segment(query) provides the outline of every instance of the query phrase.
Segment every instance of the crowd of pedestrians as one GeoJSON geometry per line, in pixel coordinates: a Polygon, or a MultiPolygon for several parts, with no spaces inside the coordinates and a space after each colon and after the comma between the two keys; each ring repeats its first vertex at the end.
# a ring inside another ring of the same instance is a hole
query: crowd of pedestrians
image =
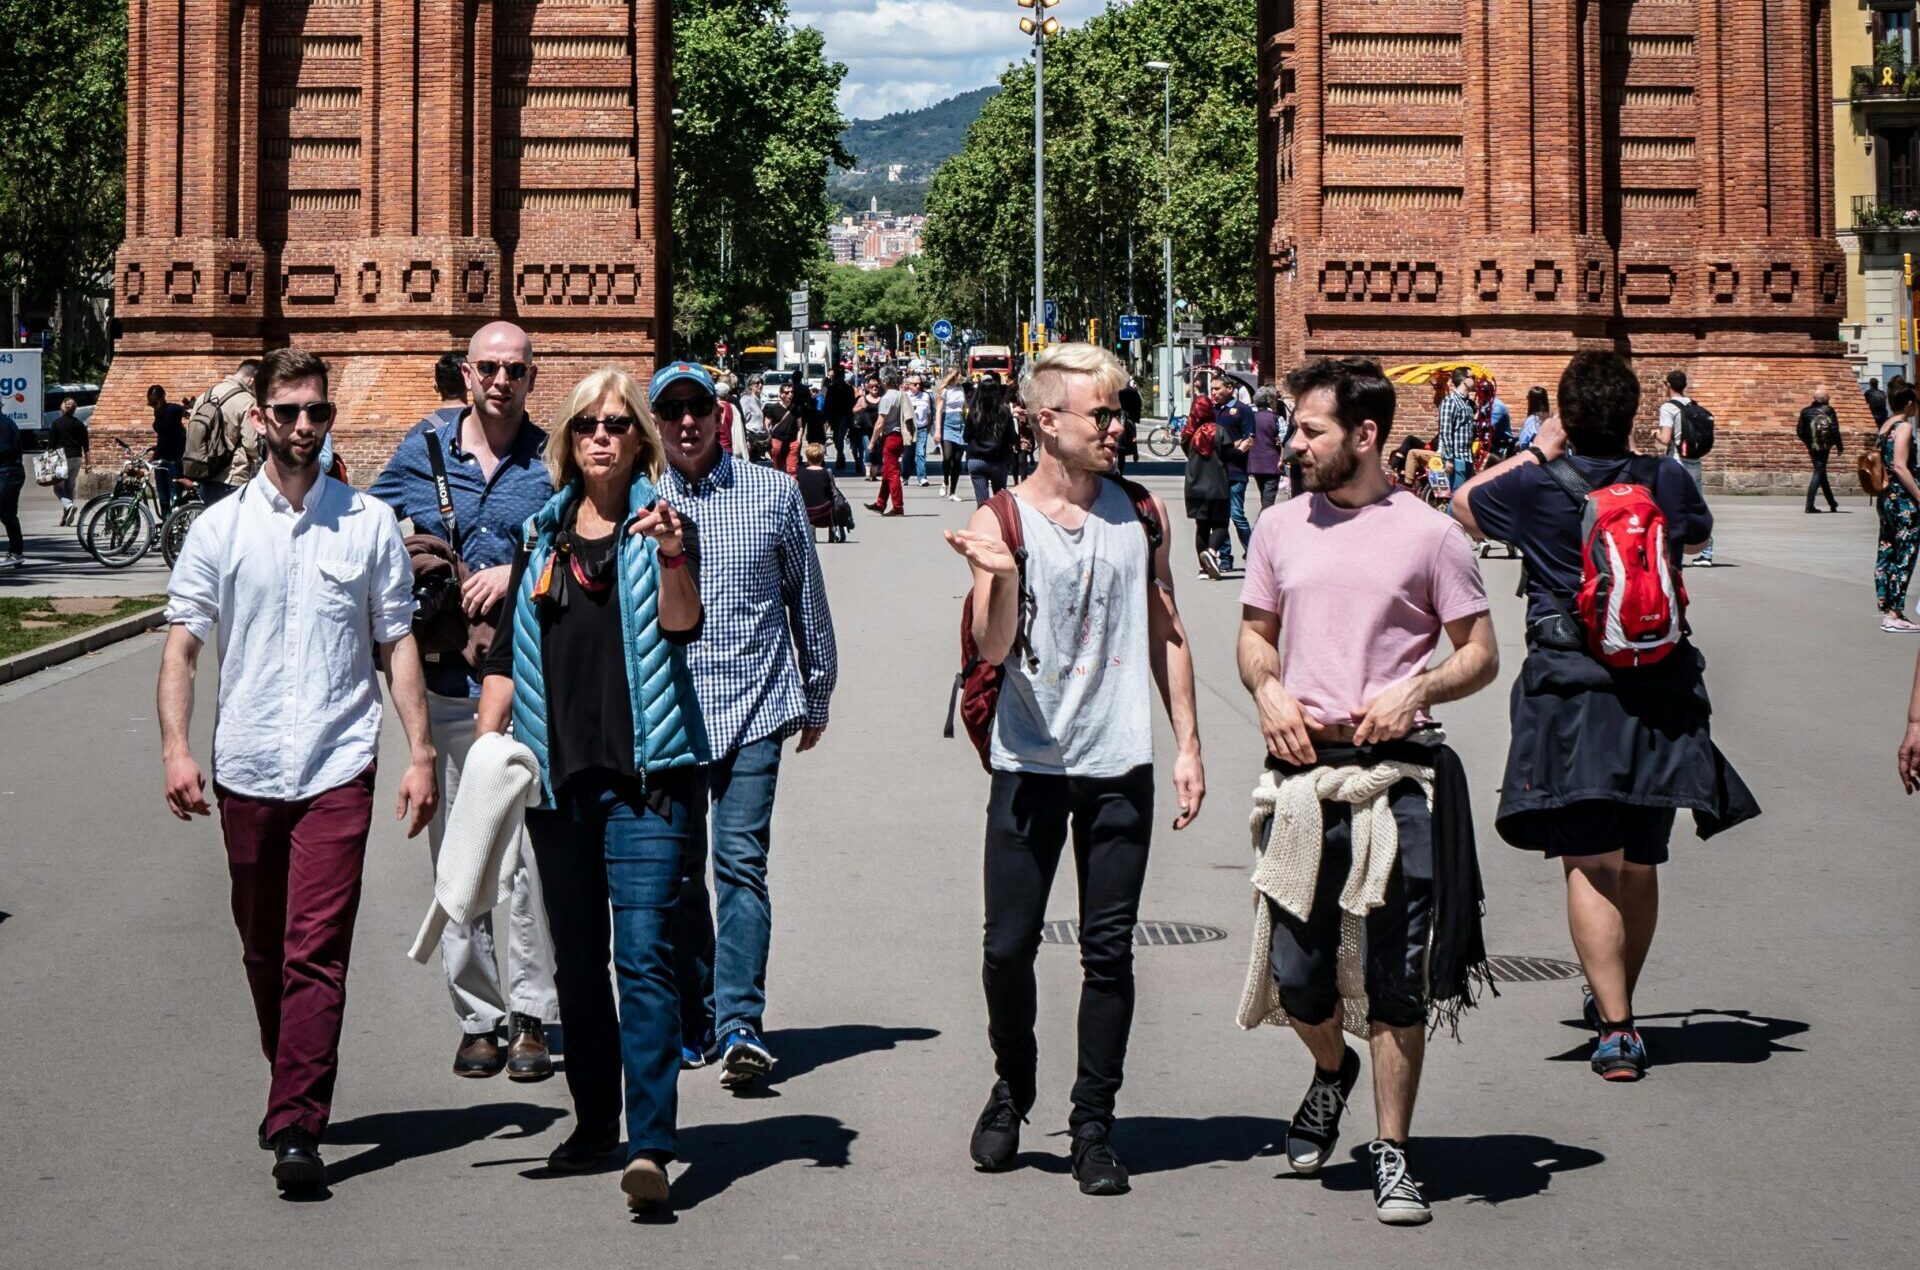
{"type": "MultiPolygon", "coordinates": [[[[461,1078],[548,1079],[550,1029],[563,1024],[573,1122],[546,1159],[555,1172],[590,1172],[612,1157],[636,1210],[669,1201],[681,1075],[710,1067],[737,1093],[765,1085],[781,1059],[766,1031],[774,815],[782,766],[821,742],[838,676],[838,654],[815,530],[841,541],[853,515],[839,480],[874,482],[873,513],[898,517],[936,446],[947,500],[977,503],[965,528],[943,535],[969,569],[965,704],[985,768],[982,975],[992,1076],[966,1152],[987,1173],[1018,1166],[1021,1129],[1038,1106],[1036,957],[1051,884],[1072,851],[1081,960],[1067,1154],[1081,1192],[1117,1196],[1133,1185],[1112,1141],[1136,996],[1131,949],[1163,789],[1186,831],[1207,799],[1190,636],[1175,599],[1173,520],[1163,499],[1118,475],[1139,427],[1139,394],[1116,357],[1085,343],[1051,347],[1015,383],[887,372],[768,403],[694,363],[669,362],[646,380],[608,366],[569,386],[549,431],[528,413],[540,366],[527,332],[498,321],[433,368],[438,400],[361,494],[321,459],[336,419],[327,364],[297,347],[249,360],[184,408],[156,388],[154,431],[212,504],[187,538],[171,581],[158,697],[167,807],[182,820],[218,811],[244,965],[271,1079],[258,1138],[283,1189],[321,1186],[353,931],[375,802],[382,674],[407,741],[395,816],[427,841],[438,896],[466,872],[501,878],[506,948],[486,902],[437,928],[461,1078]],[[219,644],[211,786],[188,741],[201,648],[219,644]],[[1171,763],[1154,751],[1154,698],[1172,727],[1171,763]],[[501,798],[502,772],[518,767],[526,797],[501,798]]],[[[1480,1004],[1489,977],[1470,777],[1435,712],[1493,683],[1501,660],[1474,540],[1508,543],[1523,559],[1525,665],[1513,683],[1495,837],[1558,863],[1597,1075],[1632,1082],[1654,1063],[1634,1016],[1679,812],[1707,839],[1759,815],[1757,803],[1712,736],[1705,658],[1687,626],[1683,565],[1711,562],[1715,523],[1699,479],[1714,421],[1674,371],[1651,456],[1633,452],[1641,382],[1616,354],[1580,353],[1551,390],[1530,388],[1522,427],[1470,371],[1444,384],[1432,437],[1395,438],[1397,388],[1366,359],[1316,360],[1248,393],[1216,374],[1183,420],[1184,500],[1200,576],[1217,581],[1243,562],[1236,664],[1257,720],[1265,770],[1254,796],[1253,942],[1237,1020],[1292,1030],[1312,1064],[1283,1146],[1290,1170],[1312,1176],[1330,1161],[1363,1067],[1372,1070],[1372,1209],[1382,1223],[1419,1224],[1431,1218],[1413,1120],[1429,1036],[1480,1004]],[[1430,453],[1444,470],[1444,507],[1414,488],[1430,453]]],[[[1885,474],[1876,583],[1884,630],[1919,631],[1904,603],[1920,537],[1911,386],[1892,384],[1871,447],[1885,474]]],[[[1813,468],[1806,506],[1837,506],[1825,472],[1841,431],[1824,387],[1796,425],[1813,468]]],[[[0,514],[21,447],[0,425],[0,514]]],[[[1901,748],[1901,779],[1920,786],[1920,721],[1901,748]]]]}

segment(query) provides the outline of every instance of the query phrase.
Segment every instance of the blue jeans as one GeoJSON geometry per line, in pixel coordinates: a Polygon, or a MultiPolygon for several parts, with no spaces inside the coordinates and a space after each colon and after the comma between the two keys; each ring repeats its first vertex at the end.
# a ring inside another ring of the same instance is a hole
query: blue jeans
{"type": "Polygon", "coordinates": [[[1450,490],[1456,491],[1473,476],[1472,461],[1470,457],[1462,457],[1449,460],[1450,490]]]}
{"type": "Polygon", "coordinates": [[[771,930],[771,909],[767,878],[772,814],[781,755],[781,738],[771,736],[747,744],[705,768],[708,806],[697,816],[676,923],[675,942],[681,991],[696,993],[705,1010],[697,1017],[690,1002],[684,1017],[709,1019],[715,1039],[741,1025],[762,1032],[771,930]],[[715,902],[710,910],[705,867],[710,844],[715,902]]]}
{"type": "Polygon", "coordinates": [[[680,1068],[680,1014],[670,937],[694,815],[687,800],[673,801],[666,818],[648,808],[634,779],[598,770],[578,774],[561,789],[556,809],[528,811],[526,821],[540,875],[554,945],[555,983],[565,1030],[565,1073],[579,1123],[588,1126],[611,1125],[620,1111],[623,1072],[628,1152],[668,1159],[677,1151],[677,1081],[680,1068]],[[619,999],[609,991],[609,944],[619,999]]]}
{"type": "Polygon", "coordinates": [[[1248,548],[1251,532],[1251,526],[1245,513],[1245,497],[1249,481],[1247,475],[1243,472],[1229,477],[1229,518],[1244,553],[1248,548]]]}
{"type": "MultiPolygon", "coordinates": [[[[914,477],[920,482],[924,483],[927,475],[927,454],[929,442],[929,431],[924,427],[917,431],[913,447],[913,457],[914,477]]],[[[905,465],[903,461],[903,477],[905,474],[905,465]]]]}
{"type": "MultiPolygon", "coordinates": [[[[1696,486],[1702,493],[1702,499],[1704,503],[1704,489],[1700,460],[1681,458],[1680,463],[1694,480],[1696,486]]],[[[1714,548],[1713,539],[1710,534],[1703,548],[1696,558],[1702,561],[1712,561],[1714,548]]]]}

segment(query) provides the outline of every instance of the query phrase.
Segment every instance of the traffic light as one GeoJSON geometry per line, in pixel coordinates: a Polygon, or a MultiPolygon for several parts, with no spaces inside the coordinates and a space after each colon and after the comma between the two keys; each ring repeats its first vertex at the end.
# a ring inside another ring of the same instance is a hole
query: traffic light
{"type": "Polygon", "coordinates": [[[1911,253],[1903,254],[1903,284],[1910,288],[1913,284],[1913,278],[1912,257],[1911,253]]]}
{"type": "Polygon", "coordinates": [[[1095,345],[1099,344],[1099,319],[1095,318],[1090,318],[1088,322],[1088,328],[1087,343],[1095,345]]]}

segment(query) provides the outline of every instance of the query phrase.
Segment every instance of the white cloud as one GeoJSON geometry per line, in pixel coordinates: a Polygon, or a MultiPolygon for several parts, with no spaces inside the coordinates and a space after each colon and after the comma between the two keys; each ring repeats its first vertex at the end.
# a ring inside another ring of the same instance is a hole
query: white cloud
{"type": "MultiPolygon", "coordinates": [[[[791,20],[823,31],[827,56],[849,66],[838,97],[842,111],[848,119],[876,117],[894,111],[917,108],[994,82],[1009,63],[1026,58],[1032,41],[1018,30],[1018,19],[1026,13],[1010,0],[795,0],[791,20]]],[[[1052,12],[1070,26],[1105,9],[1097,0],[1068,0],[1052,12]]]]}

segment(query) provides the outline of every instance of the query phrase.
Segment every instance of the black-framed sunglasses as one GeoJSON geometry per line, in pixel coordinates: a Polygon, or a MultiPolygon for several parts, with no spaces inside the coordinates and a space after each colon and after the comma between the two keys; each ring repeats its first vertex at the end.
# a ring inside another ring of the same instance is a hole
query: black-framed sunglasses
{"type": "Polygon", "coordinates": [[[488,360],[477,360],[468,363],[477,373],[483,381],[492,380],[503,368],[510,381],[518,382],[526,377],[530,369],[530,364],[522,361],[503,362],[488,360]]]}
{"type": "Polygon", "coordinates": [[[610,437],[618,437],[623,435],[633,427],[635,421],[631,416],[619,415],[599,417],[580,415],[571,419],[568,426],[573,435],[584,438],[592,436],[599,429],[604,428],[610,437]]]}
{"type": "Polygon", "coordinates": [[[1076,414],[1093,421],[1098,429],[1105,432],[1117,424],[1124,425],[1125,419],[1124,411],[1118,408],[1097,407],[1088,412],[1066,411],[1060,412],[1076,414]]]}
{"type": "Polygon", "coordinates": [[[335,416],[335,404],[328,401],[306,403],[294,403],[282,402],[269,404],[266,408],[278,423],[285,427],[296,423],[303,412],[312,424],[321,425],[329,424],[335,416]]]}
{"type": "Polygon", "coordinates": [[[705,417],[717,408],[717,400],[714,396],[701,395],[693,397],[668,399],[655,402],[653,408],[655,415],[666,422],[675,423],[690,415],[697,417],[705,417]]]}

